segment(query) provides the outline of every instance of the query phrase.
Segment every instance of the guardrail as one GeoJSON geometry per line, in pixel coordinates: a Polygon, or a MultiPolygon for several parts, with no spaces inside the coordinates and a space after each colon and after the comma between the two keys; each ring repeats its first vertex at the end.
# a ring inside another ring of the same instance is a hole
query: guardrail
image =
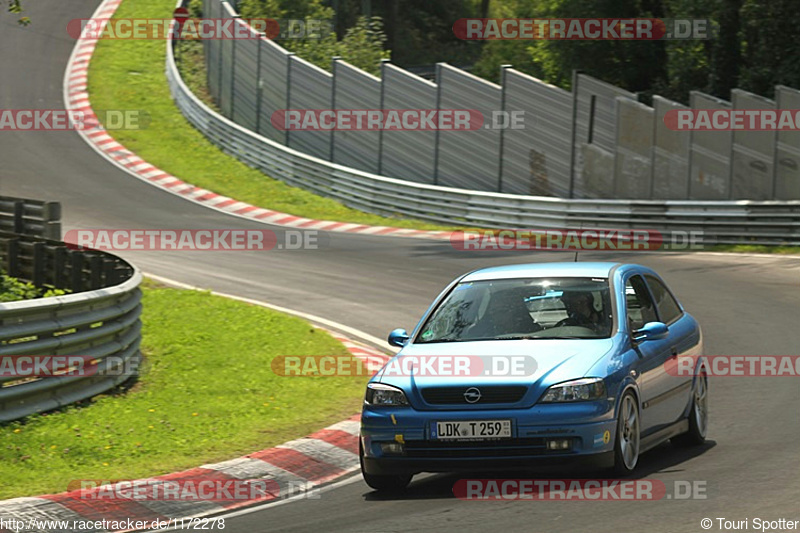
{"type": "Polygon", "coordinates": [[[166,74],[174,100],[185,117],[215,145],[250,166],[287,183],[339,201],[360,210],[386,216],[407,216],[434,222],[472,227],[537,229],[542,228],[578,229],[582,228],[653,229],[661,231],[702,231],[705,244],[800,244],[800,201],[726,201],[567,199],[472,191],[410,182],[376,175],[332,163],[289,148],[250,131],[213,111],[199,100],[180,78],[170,41],[166,61],[166,74]]]}
{"type": "Polygon", "coordinates": [[[55,240],[61,240],[61,206],[59,202],[51,202],[19,198],[0,196],[0,231],[28,234],[55,240]]]}
{"type": "Polygon", "coordinates": [[[0,371],[0,423],[74,403],[106,391],[134,376],[141,360],[139,349],[141,333],[141,292],[139,288],[142,277],[137,269],[123,260],[105,252],[70,250],[62,242],[25,235],[1,232],[0,237],[0,261],[13,272],[43,288],[48,286],[89,291],[60,296],[12,302],[0,304],[0,360],[14,356],[57,356],[78,355],[91,362],[91,371],[44,377],[22,377],[13,372],[0,371]]]}

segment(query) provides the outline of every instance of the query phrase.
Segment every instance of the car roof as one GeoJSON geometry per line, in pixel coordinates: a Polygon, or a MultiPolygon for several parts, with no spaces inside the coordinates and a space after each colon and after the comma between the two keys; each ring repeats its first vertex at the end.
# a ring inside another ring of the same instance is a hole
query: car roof
{"type": "Polygon", "coordinates": [[[462,278],[461,282],[469,282],[502,279],[552,277],[608,278],[612,269],[622,264],[611,262],[547,262],[543,263],[519,264],[490,267],[471,272],[462,278]]]}

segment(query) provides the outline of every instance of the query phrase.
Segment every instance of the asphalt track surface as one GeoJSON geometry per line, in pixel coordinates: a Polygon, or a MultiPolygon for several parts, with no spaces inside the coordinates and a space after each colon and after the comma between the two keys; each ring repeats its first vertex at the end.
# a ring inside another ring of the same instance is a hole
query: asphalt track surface
{"type": "MultiPolygon", "coordinates": [[[[696,532],[703,518],[751,519],[756,517],[800,519],[800,378],[711,378],[711,418],[708,444],[688,452],[664,445],[642,456],[637,476],[664,481],[669,490],[675,480],[706,482],[707,500],[585,502],[469,502],[453,498],[452,483],[463,476],[439,475],[417,476],[404,497],[380,498],[359,479],[320,493],[320,498],[270,506],[227,519],[227,532],[307,531],[492,531],[696,532]]],[[[394,327],[412,327],[435,294],[454,276],[477,267],[512,262],[571,260],[571,253],[466,253],[453,250],[448,243],[329,233],[323,249],[302,251],[122,253],[145,271],[219,291],[262,300],[335,320],[382,338],[394,327]]],[[[218,213],[162,191],[124,173],[100,157],[74,132],[0,132],[0,194],[55,200],[63,203],[65,230],[76,228],[264,228],[261,224],[218,213]]],[[[736,257],[708,254],[583,253],[581,258],[638,262],[658,270],[704,327],[706,354],[752,355],[761,354],[787,355],[800,353],[800,258],[736,257]]],[[[69,19],[90,17],[99,0],[38,0],[25,3],[34,24],[27,28],[16,27],[14,15],[0,14],[0,109],[62,109],[62,75],[74,42],[64,31],[69,19]]],[[[589,477],[581,472],[497,473],[513,477],[589,477]]],[[[710,531],[720,531],[716,519],[710,531]]]]}

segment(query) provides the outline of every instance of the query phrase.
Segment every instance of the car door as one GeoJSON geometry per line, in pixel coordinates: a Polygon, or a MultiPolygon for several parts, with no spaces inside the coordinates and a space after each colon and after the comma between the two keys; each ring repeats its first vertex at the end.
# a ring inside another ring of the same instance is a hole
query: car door
{"type": "MultiPolygon", "coordinates": [[[[656,339],[638,343],[632,341],[639,358],[636,370],[639,374],[637,378],[642,398],[642,434],[647,434],[657,430],[672,422],[671,417],[673,407],[670,401],[670,393],[673,383],[665,367],[665,363],[672,357],[670,336],[664,339],[656,339]]],[[[626,280],[626,314],[628,329],[631,334],[649,322],[658,321],[657,311],[648,287],[642,275],[634,274],[626,280]]]]}
{"type": "MultiPolygon", "coordinates": [[[[694,354],[695,343],[694,326],[693,321],[687,317],[676,300],[662,280],[651,274],[645,274],[644,278],[647,284],[654,303],[659,320],[667,325],[669,329],[669,335],[667,339],[669,347],[669,358],[676,358],[681,355],[694,354]]],[[[660,400],[657,410],[659,416],[669,423],[675,422],[681,418],[688,404],[691,393],[692,376],[688,374],[680,375],[674,372],[667,372],[667,375],[660,378],[663,382],[664,395],[660,400]]]]}

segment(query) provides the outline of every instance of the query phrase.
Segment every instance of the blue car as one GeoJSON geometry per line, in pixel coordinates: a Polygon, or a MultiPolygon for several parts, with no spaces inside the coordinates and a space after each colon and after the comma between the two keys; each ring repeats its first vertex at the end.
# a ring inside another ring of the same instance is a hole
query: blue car
{"type": "Polygon", "coordinates": [[[675,444],[695,445],[704,443],[708,422],[708,392],[701,328],[652,269],[633,264],[579,262],[514,265],[480,269],[457,278],[438,296],[410,335],[400,328],[390,334],[389,343],[403,348],[368,383],[362,412],[360,443],[361,470],[366,483],[375,490],[402,490],[416,473],[470,471],[574,462],[613,469],[618,476],[632,473],[641,453],[671,438],[675,444]],[[679,356],[692,356],[690,372],[669,371],[679,356]]]}

